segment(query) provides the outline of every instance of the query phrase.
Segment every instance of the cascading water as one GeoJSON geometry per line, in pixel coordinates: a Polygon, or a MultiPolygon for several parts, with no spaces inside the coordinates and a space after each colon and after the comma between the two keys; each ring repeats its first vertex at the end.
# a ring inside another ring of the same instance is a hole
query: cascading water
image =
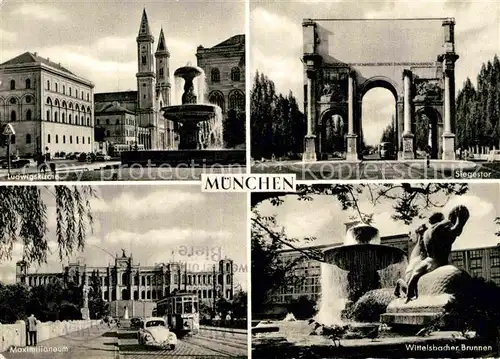
{"type": "Polygon", "coordinates": [[[341,269],[335,265],[326,263],[321,263],[321,297],[319,301],[318,310],[315,320],[319,323],[325,325],[338,325],[342,324],[341,314],[345,307],[348,300],[347,295],[348,282],[347,277],[348,272],[341,269]]]}
{"type": "Polygon", "coordinates": [[[173,103],[170,105],[178,105],[182,103],[181,97],[183,92],[182,89],[183,85],[183,81],[182,77],[176,76],[174,76],[174,90],[172,95],[173,103]]]}
{"type": "Polygon", "coordinates": [[[378,271],[380,279],[381,287],[386,288],[394,287],[397,280],[401,278],[404,278],[407,265],[407,261],[405,257],[405,259],[397,263],[389,265],[389,266],[383,269],[378,271]]]}

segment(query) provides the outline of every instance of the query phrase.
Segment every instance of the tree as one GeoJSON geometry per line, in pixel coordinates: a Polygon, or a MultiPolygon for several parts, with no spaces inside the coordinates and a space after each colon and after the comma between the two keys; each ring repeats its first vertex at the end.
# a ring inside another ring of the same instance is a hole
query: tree
{"type": "Polygon", "coordinates": [[[246,130],[245,125],[246,122],[245,111],[228,110],[227,116],[224,127],[224,131],[223,135],[225,144],[229,148],[233,148],[237,146],[245,144],[245,134],[246,130]]]}
{"type": "Polygon", "coordinates": [[[326,184],[308,186],[302,185],[298,187],[296,193],[252,193],[251,197],[252,213],[251,251],[252,259],[252,310],[257,313],[263,310],[270,299],[271,295],[281,288],[286,286],[298,284],[303,279],[294,275],[293,268],[304,259],[323,261],[322,252],[315,249],[302,249],[297,245],[299,241],[313,243],[316,238],[306,238],[298,239],[287,236],[285,229],[279,226],[275,216],[264,216],[259,212],[258,205],[266,201],[277,207],[283,203],[283,196],[292,195],[302,201],[313,201],[315,195],[325,195],[332,196],[338,200],[343,210],[349,210],[353,213],[353,218],[367,224],[371,223],[374,213],[363,209],[360,205],[360,199],[364,197],[374,207],[383,200],[390,200],[393,204],[393,220],[411,224],[415,218],[421,218],[431,210],[443,207],[452,196],[465,194],[468,190],[467,184],[449,184],[433,183],[421,184],[368,184],[364,185],[326,184]],[[301,254],[291,261],[285,261],[279,253],[285,249],[292,249],[301,254]]]}
{"type": "Polygon", "coordinates": [[[89,283],[90,288],[89,295],[89,310],[91,319],[98,319],[102,318],[108,314],[106,309],[106,304],[102,298],[102,294],[100,278],[99,271],[94,270],[90,278],[89,283]]]}
{"type": "Polygon", "coordinates": [[[93,220],[90,205],[90,199],[97,196],[90,186],[57,186],[51,187],[29,186],[5,186],[0,188],[0,261],[11,259],[12,251],[15,243],[20,241],[23,245],[23,259],[29,264],[33,263],[41,264],[46,262],[49,249],[48,240],[47,214],[48,208],[46,201],[47,195],[55,198],[56,226],[56,238],[59,256],[61,260],[71,255],[74,251],[83,249],[88,228],[92,228],[93,220]]]}
{"type": "Polygon", "coordinates": [[[236,292],[233,298],[231,305],[231,310],[233,314],[233,318],[247,318],[247,294],[245,291],[239,290],[241,291],[236,292]]]}
{"type": "Polygon", "coordinates": [[[266,76],[257,72],[255,77],[252,91],[250,96],[251,100],[250,104],[251,110],[250,121],[251,131],[252,157],[257,158],[265,157],[269,159],[272,155],[281,156],[295,154],[303,151],[303,140],[305,133],[305,121],[304,116],[299,108],[296,100],[291,91],[287,96],[276,93],[274,83],[266,76]]]}
{"type": "Polygon", "coordinates": [[[381,137],[380,142],[388,142],[393,143],[394,141],[395,136],[394,131],[394,126],[392,122],[384,129],[384,130],[381,137]]]}

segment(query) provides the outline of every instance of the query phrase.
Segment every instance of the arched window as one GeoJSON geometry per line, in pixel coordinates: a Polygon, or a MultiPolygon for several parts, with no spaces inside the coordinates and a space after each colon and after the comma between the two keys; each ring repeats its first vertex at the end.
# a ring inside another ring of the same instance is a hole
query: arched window
{"type": "Polygon", "coordinates": [[[26,144],[31,144],[31,136],[30,134],[26,134],[26,144]]]}
{"type": "Polygon", "coordinates": [[[47,136],[47,143],[51,143],[51,136],[49,133],[47,136]]]}
{"type": "Polygon", "coordinates": [[[11,80],[10,83],[10,88],[11,90],[15,90],[15,80],[11,80]]]}
{"type": "Polygon", "coordinates": [[[240,71],[239,67],[233,67],[231,70],[231,80],[237,82],[241,81],[240,80],[240,71]]]}
{"type": "Polygon", "coordinates": [[[219,106],[222,110],[223,111],[225,111],[225,104],[224,95],[219,91],[214,91],[209,94],[209,102],[212,104],[219,106]]]}
{"type": "Polygon", "coordinates": [[[246,110],[245,109],[245,98],[244,94],[240,91],[238,90],[234,90],[236,91],[231,92],[229,96],[229,110],[242,111],[246,110]]]}
{"type": "Polygon", "coordinates": [[[51,120],[50,117],[50,110],[47,110],[46,115],[46,121],[50,121],[51,120]]]}
{"type": "Polygon", "coordinates": [[[159,71],[159,77],[162,78],[164,77],[164,72],[163,68],[160,68],[159,71]]]}
{"type": "Polygon", "coordinates": [[[64,111],[61,115],[61,119],[62,123],[65,123],[65,115],[64,111]]]}
{"type": "Polygon", "coordinates": [[[50,80],[47,80],[47,90],[50,90],[50,80]]]}
{"type": "Polygon", "coordinates": [[[64,134],[63,136],[63,144],[67,143],[66,142],[66,138],[64,134]]]}
{"type": "Polygon", "coordinates": [[[54,122],[58,122],[58,114],[56,111],[54,114],[54,122]]]}
{"type": "Polygon", "coordinates": [[[27,110],[26,115],[26,121],[31,121],[32,114],[31,110],[27,110]]]}
{"type": "Polygon", "coordinates": [[[82,115],[80,118],[80,125],[84,125],[84,118],[82,115]]]}
{"type": "Polygon", "coordinates": [[[12,122],[16,121],[17,117],[16,111],[14,109],[11,113],[11,120],[12,122]]]}
{"type": "Polygon", "coordinates": [[[128,277],[126,272],[122,274],[122,285],[128,285],[128,277]]]}
{"type": "Polygon", "coordinates": [[[31,87],[31,83],[30,79],[26,79],[25,82],[25,87],[26,89],[30,89],[31,87]]]}
{"type": "Polygon", "coordinates": [[[68,123],[71,124],[72,124],[72,116],[73,115],[69,114],[68,119],[68,123]]]}
{"type": "Polygon", "coordinates": [[[90,126],[90,119],[91,118],[87,117],[87,126],[90,126]]]}
{"type": "Polygon", "coordinates": [[[220,82],[220,72],[218,68],[213,68],[211,71],[211,81],[214,82],[220,82]]]}
{"type": "Polygon", "coordinates": [[[56,145],[58,142],[58,136],[56,133],[55,140],[56,145]]]}

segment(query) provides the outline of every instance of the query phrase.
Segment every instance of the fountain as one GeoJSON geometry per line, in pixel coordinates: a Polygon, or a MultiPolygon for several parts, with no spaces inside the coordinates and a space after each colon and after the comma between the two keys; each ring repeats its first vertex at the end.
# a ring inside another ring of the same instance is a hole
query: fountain
{"type": "Polygon", "coordinates": [[[324,262],[321,266],[321,296],[317,316],[306,321],[278,322],[268,322],[260,328],[253,329],[253,355],[260,357],[395,357],[406,357],[400,353],[408,352],[408,346],[418,344],[429,347],[426,357],[452,357],[456,352],[453,346],[461,345],[464,357],[473,353],[490,354],[491,340],[476,336],[457,333],[459,323],[469,311],[473,303],[470,294],[472,282],[469,274],[448,263],[453,242],[461,234],[470,214],[465,206],[456,206],[446,217],[442,214],[433,214],[426,223],[411,233],[410,238],[415,244],[408,261],[405,253],[400,249],[381,244],[378,230],[371,226],[362,224],[349,228],[343,245],[324,250],[324,262]],[[269,329],[277,327],[277,334],[269,329]]]}
{"type": "Polygon", "coordinates": [[[174,130],[179,134],[178,149],[171,150],[129,151],[122,153],[122,164],[130,165],[137,164],[177,165],[181,164],[226,165],[246,165],[246,150],[224,149],[223,132],[223,117],[221,108],[217,105],[206,103],[200,103],[199,100],[203,101],[204,93],[201,85],[195,94],[195,79],[199,80],[199,84],[204,85],[204,73],[202,69],[189,63],[187,65],[179,68],[174,73],[174,78],[184,80],[183,92],[180,105],[172,105],[161,108],[164,118],[171,121],[175,124],[174,130]]]}

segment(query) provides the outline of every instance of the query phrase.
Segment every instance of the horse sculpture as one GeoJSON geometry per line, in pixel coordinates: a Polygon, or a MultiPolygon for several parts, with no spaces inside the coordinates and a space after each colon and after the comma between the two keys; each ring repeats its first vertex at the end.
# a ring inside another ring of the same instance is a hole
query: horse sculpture
{"type": "Polygon", "coordinates": [[[418,281],[423,275],[432,271],[437,268],[448,264],[448,259],[451,252],[452,245],[456,239],[462,232],[463,228],[469,217],[469,211],[465,206],[459,205],[452,209],[447,218],[441,213],[437,212],[429,217],[428,222],[418,227],[414,232],[410,234],[410,239],[416,243],[410,257],[409,263],[406,270],[405,279],[399,279],[396,284],[395,295],[398,297],[406,296],[406,303],[418,297],[417,288],[418,281]]]}

